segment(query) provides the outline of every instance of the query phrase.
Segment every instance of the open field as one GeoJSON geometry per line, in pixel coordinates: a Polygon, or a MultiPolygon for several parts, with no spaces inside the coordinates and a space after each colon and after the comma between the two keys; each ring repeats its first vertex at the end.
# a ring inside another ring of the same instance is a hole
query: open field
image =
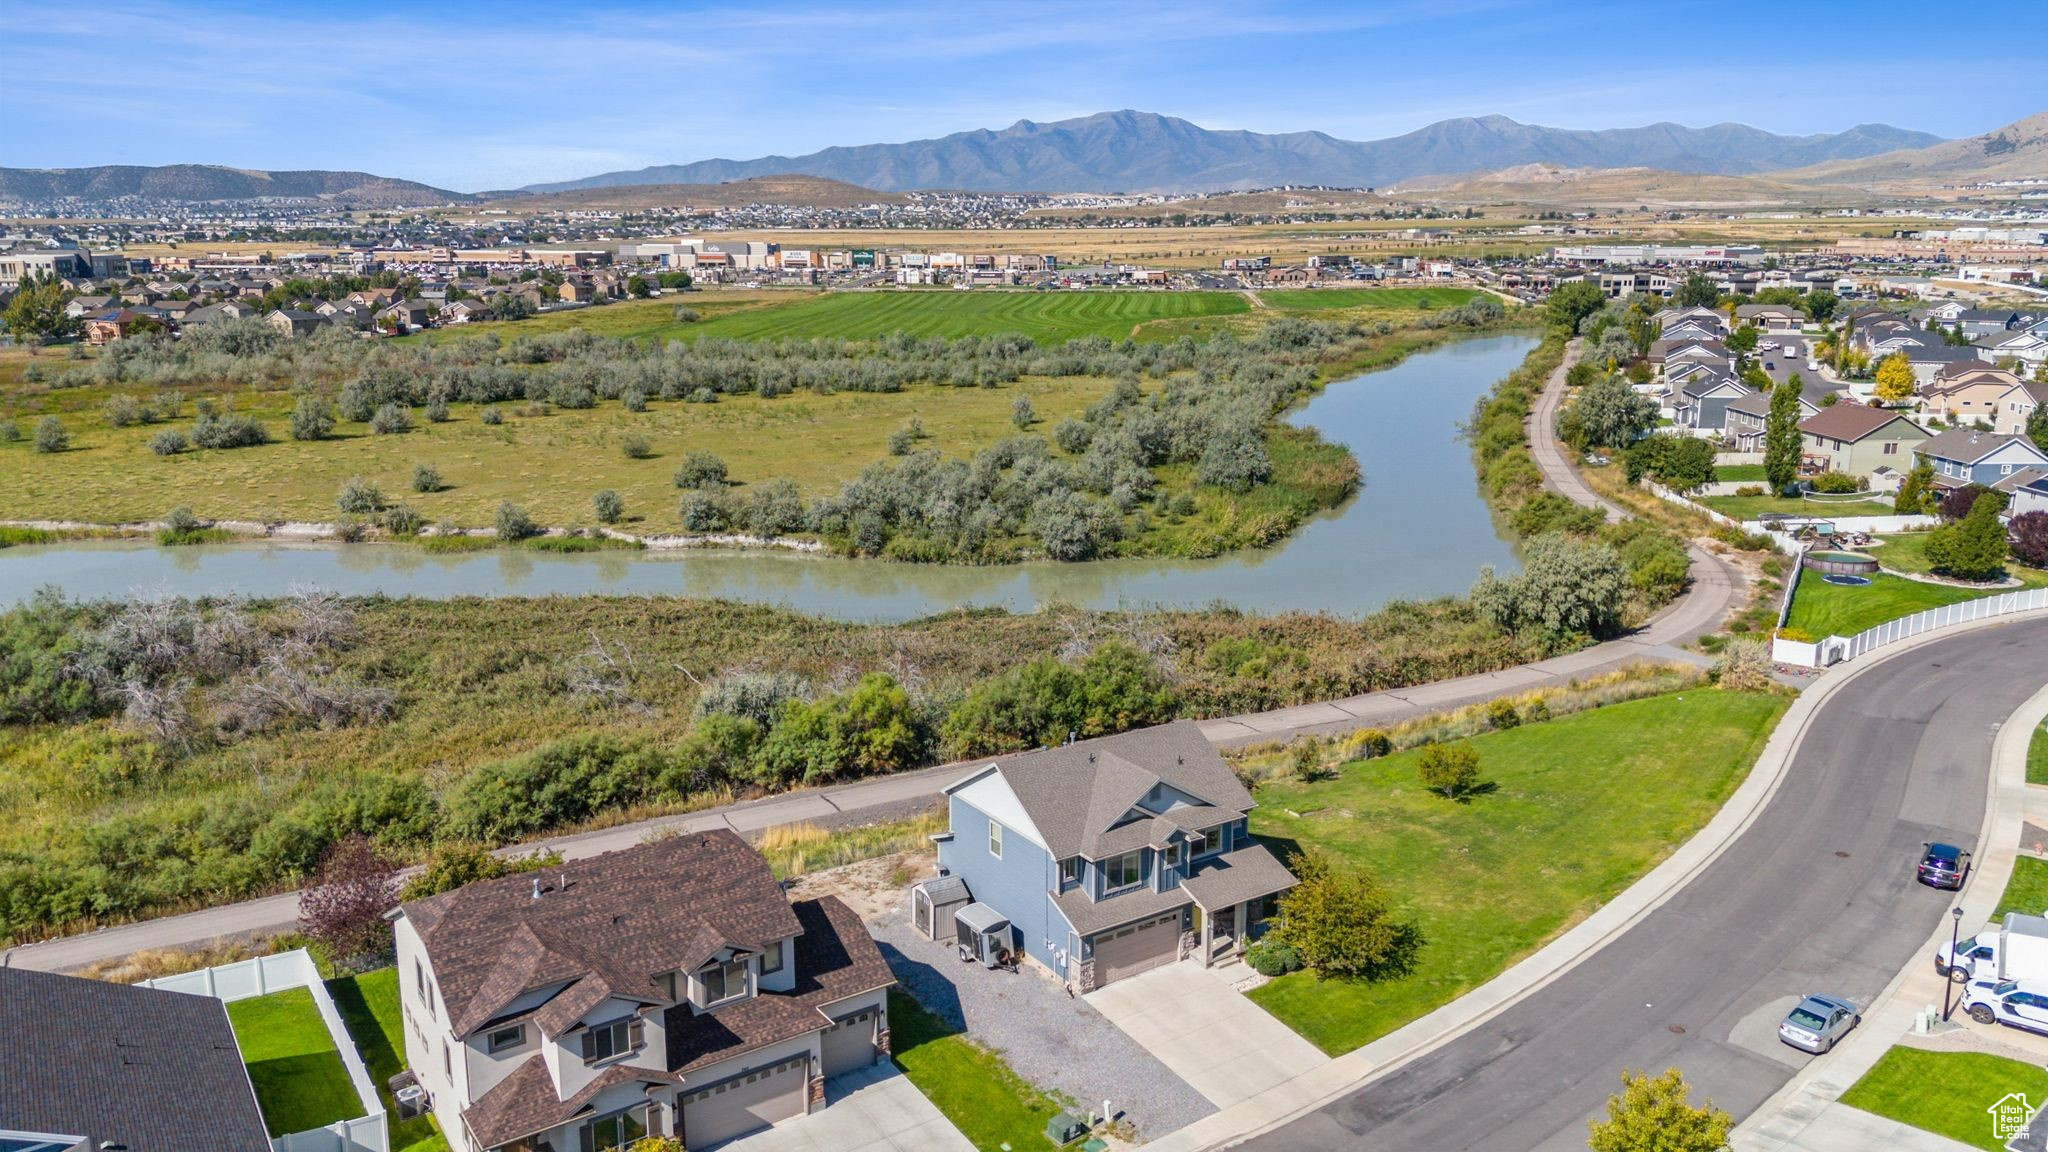
{"type": "Polygon", "coordinates": [[[1284,852],[1296,846],[1320,849],[1379,878],[1396,906],[1418,921],[1426,941],[1411,975],[1368,984],[1290,973],[1250,993],[1253,999],[1328,1053],[1342,1053],[1377,1038],[1480,985],[1614,896],[1705,823],[1746,774],[1785,705],[1783,697],[1699,690],[1619,704],[1477,737],[1482,781],[1493,786],[1462,803],[1425,791],[1416,780],[1415,751],[1345,765],[1336,778],[1316,783],[1272,782],[1259,786],[1251,829],[1284,852]]]}
{"type": "Polygon", "coordinates": [[[333,1040],[320,1017],[308,988],[296,988],[228,1004],[227,1011],[271,1137],[302,1131],[362,1115],[361,1108],[333,1040]]]}
{"type": "Polygon", "coordinates": [[[2048,1071],[2017,1060],[1975,1052],[1938,1052],[1900,1046],[1889,1049],[1876,1065],[1844,1093],[1840,1102],[1989,1152],[2001,1152],[2006,1142],[1993,1136],[1992,1118],[1985,1111],[2009,1093],[2025,1093],[2030,1103],[2048,1095],[2048,1071]]]}
{"type": "Polygon", "coordinates": [[[1451,287],[1391,288],[1361,288],[1339,287],[1310,289],[1269,289],[1258,292],[1261,300],[1270,307],[1286,311],[1377,310],[1400,309],[1431,310],[1462,305],[1487,294],[1474,289],[1451,287]]]}
{"type": "Polygon", "coordinates": [[[1754,520],[1766,513],[1776,513],[1799,518],[1826,518],[1832,516],[1868,516],[1892,514],[1892,501],[1889,497],[1845,496],[1815,500],[1769,496],[1727,496],[1699,496],[1693,498],[1698,504],[1739,520],[1754,520]]]}

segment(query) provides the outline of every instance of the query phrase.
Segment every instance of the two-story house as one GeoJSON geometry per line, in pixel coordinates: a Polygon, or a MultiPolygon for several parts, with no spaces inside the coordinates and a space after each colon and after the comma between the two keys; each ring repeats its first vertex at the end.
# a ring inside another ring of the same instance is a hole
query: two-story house
{"type": "Polygon", "coordinates": [[[951,940],[955,930],[944,912],[971,898],[953,914],[976,926],[1005,919],[1013,949],[1084,991],[1191,956],[1206,964],[1236,953],[1262,929],[1274,897],[1296,885],[1295,876],[1245,829],[1253,799],[1194,723],[1178,723],[993,759],[946,788],[950,830],[937,838],[940,876],[913,891],[913,921],[927,936],[951,940]]]}
{"type": "Polygon", "coordinates": [[[1913,467],[1913,455],[1930,436],[1928,430],[1896,411],[1844,402],[1829,406],[1800,422],[1803,466],[1811,470],[1840,472],[1872,478],[1874,487],[1885,491],[1913,467]]]}
{"type": "Polygon", "coordinates": [[[2002,394],[1993,425],[1993,431],[2009,434],[2025,434],[2035,412],[2048,405],[2048,381],[2017,381],[2002,394]]]}
{"type": "MultiPolygon", "coordinates": [[[[1729,402],[1725,409],[1725,433],[1739,452],[1755,452],[1764,450],[1768,432],[1772,393],[1752,391],[1729,402]]],[[[1799,400],[1796,420],[1804,420],[1819,413],[1822,407],[1802,395],[1799,400]]]]}
{"type": "Polygon", "coordinates": [[[1994,430],[2005,397],[2020,380],[2014,374],[1973,361],[1946,365],[1932,380],[1918,388],[1916,402],[1921,413],[1953,425],[1981,422],[1994,430]]]}
{"type": "Polygon", "coordinates": [[[1702,372],[1687,378],[1672,390],[1670,402],[1676,424],[1695,433],[1716,433],[1725,431],[1729,406],[1742,397],[1753,395],[1754,391],[1730,376],[1709,372],[1702,372]]]}
{"type": "Polygon", "coordinates": [[[2003,435],[1966,428],[1956,428],[1944,432],[1922,443],[1916,451],[1932,467],[1935,485],[1943,488],[1966,487],[1973,484],[1995,487],[2028,470],[2048,470],[2048,453],[2043,453],[2027,436],[2003,435]]]}
{"type": "Polygon", "coordinates": [[[888,1055],[886,991],[895,981],[857,915],[834,897],[790,903],[762,857],[731,831],[713,831],[661,840],[545,871],[487,880],[404,904],[393,912],[406,1054],[454,1152],[590,1152],[628,1145],[645,1135],[675,1136],[695,1149],[806,1113],[824,1104],[823,1080],[868,1066],[888,1055]]]}

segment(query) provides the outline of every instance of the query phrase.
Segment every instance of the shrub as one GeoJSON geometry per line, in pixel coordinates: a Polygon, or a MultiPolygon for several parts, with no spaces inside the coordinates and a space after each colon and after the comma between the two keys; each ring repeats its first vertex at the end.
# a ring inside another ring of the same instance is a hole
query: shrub
{"type": "Polygon", "coordinates": [[[1618,628],[1626,595],[1628,570],[1618,555],[1604,543],[1580,541],[1555,533],[1536,538],[1526,546],[1523,572],[1506,579],[1497,578],[1489,565],[1470,591],[1474,608],[1498,627],[1510,633],[1533,629],[1555,647],[1574,635],[1604,636],[1618,628]]]}
{"type": "Polygon", "coordinates": [[[143,418],[142,407],[135,397],[125,394],[116,394],[107,398],[102,407],[102,418],[108,426],[114,428],[123,428],[140,422],[143,418]]]}
{"type": "Polygon", "coordinates": [[[499,407],[495,405],[487,405],[480,411],[479,418],[481,423],[487,426],[499,426],[502,422],[502,413],[499,407]]]}
{"type": "Polygon", "coordinates": [[[43,417],[37,424],[34,439],[34,450],[39,453],[61,453],[69,447],[70,439],[68,432],[60,420],[54,415],[43,417]]]}
{"type": "Polygon", "coordinates": [[[402,538],[416,537],[423,525],[424,520],[420,513],[408,505],[402,503],[393,506],[383,513],[381,520],[384,530],[393,537],[402,538]]]}
{"type": "Polygon", "coordinates": [[[1733,494],[1739,497],[1761,497],[1766,495],[1767,491],[1762,485],[1752,485],[1739,486],[1733,494]]]}
{"type": "Polygon", "coordinates": [[[1977,495],[1964,519],[1931,530],[1926,540],[1925,553],[1934,571],[1964,580],[1979,581],[1995,579],[2002,573],[2008,545],[2006,526],[1998,519],[2007,502],[2003,494],[1987,490],[1977,495]]]}
{"type": "Polygon", "coordinates": [[[679,323],[697,323],[701,318],[700,313],[695,309],[683,306],[677,306],[672,313],[673,319],[679,323]]]}
{"type": "Polygon", "coordinates": [[[424,410],[426,418],[431,422],[437,423],[446,422],[451,418],[448,400],[444,395],[436,394],[430,397],[424,410]]]}
{"type": "Polygon", "coordinates": [[[652,449],[647,439],[643,436],[636,434],[629,434],[622,440],[622,452],[628,459],[646,459],[652,457],[652,449]]]}
{"type": "Polygon", "coordinates": [[[2011,555],[2020,562],[2033,568],[2048,568],[2048,512],[2033,511],[2016,515],[2008,524],[2011,555]]]}
{"type": "Polygon", "coordinates": [[[1059,745],[1071,735],[1081,739],[1171,720],[1179,698],[1149,657],[1120,640],[1101,644],[1075,666],[1045,655],[979,684],[951,709],[941,727],[948,752],[963,758],[1041,745],[1059,745]]]}
{"type": "Polygon", "coordinates": [[[1756,691],[1771,688],[1774,667],[1771,642],[1760,638],[1737,638],[1728,643],[1712,671],[1717,683],[1724,689],[1742,691],[1756,691]]]}
{"type": "Polygon", "coordinates": [[[1093,437],[1093,427],[1087,423],[1070,417],[1061,421],[1054,429],[1054,440],[1061,450],[1070,454],[1077,455],[1085,451],[1093,437]]]}
{"type": "Polygon", "coordinates": [[[1512,701],[1504,697],[1489,702],[1486,709],[1488,727],[1497,730],[1513,729],[1522,723],[1523,718],[1512,701]]]}
{"type": "Polygon", "coordinates": [[[1309,850],[1295,855],[1288,863],[1300,883],[1278,898],[1278,920],[1266,939],[1292,947],[1305,967],[1325,978],[1382,979],[1410,971],[1424,938],[1414,923],[1396,918],[1384,889],[1366,872],[1342,867],[1321,851],[1309,850]]]}
{"type": "Polygon", "coordinates": [[[1390,753],[1392,746],[1390,738],[1384,730],[1376,727],[1361,730],[1350,738],[1360,757],[1368,759],[1382,757],[1390,753]]]}
{"type": "Polygon", "coordinates": [[[359,831],[340,839],[322,852],[317,869],[299,896],[299,929],[305,935],[322,946],[334,964],[349,970],[364,970],[388,958],[393,948],[392,928],[383,915],[395,902],[398,890],[396,866],[379,852],[359,831]]]}
{"type": "Polygon", "coordinates": [[[656,751],[609,734],[585,734],[560,739],[523,755],[483,765],[462,778],[448,794],[444,826],[450,837],[494,844],[546,829],[583,821],[601,811],[641,802],[659,794],[671,762],[656,751]]]}
{"type": "Polygon", "coordinates": [[[1867,478],[1835,471],[1821,472],[1810,478],[1809,482],[1815,492],[1825,494],[1844,494],[1867,490],[1869,485],[1867,478]]]}
{"type": "Polygon", "coordinates": [[[715,490],[693,489],[684,493],[679,503],[679,514],[683,527],[688,531],[702,533],[724,532],[730,525],[730,516],[723,495],[715,490]]]}
{"type": "Polygon", "coordinates": [[[676,488],[691,489],[723,486],[727,481],[727,467],[720,457],[708,451],[694,450],[685,455],[673,478],[676,488]]]}
{"type": "Polygon", "coordinates": [[[637,413],[645,412],[647,407],[647,399],[645,393],[636,387],[629,387],[621,395],[621,402],[626,411],[637,413]]]}
{"type": "Polygon", "coordinates": [[[395,403],[386,403],[377,409],[370,421],[372,432],[378,434],[398,434],[409,432],[412,427],[410,414],[406,409],[395,403]]]}
{"type": "Polygon", "coordinates": [[[15,443],[24,438],[18,422],[10,421],[0,421],[0,443],[15,443]]]}
{"type": "Polygon", "coordinates": [[[1417,761],[1418,776],[1424,787],[1451,799],[1456,799],[1470,792],[1478,783],[1479,754],[1467,740],[1450,744],[1429,744],[1420,751],[1417,761]]]}
{"type": "Polygon", "coordinates": [[[417,900],[485,880],[558,866],[563,862],[562,854],[552,851],[538,851],[510,858],[495,855],[483,845],[471,841],[460,840],[436,844],[419,870],[403,885],[398,898],[403,901],[417,900]]]}
{"type": "Polygon", "coordinates": [[[163,429],[154,434],[149,443],[150,451],[159,456],[169,456],[184,452],[189,445],[185,433],[175,429],[163,429]]]}
{"type": "Polygon", "coordinates": [[[1993,491],[1987,487],[1979,484],[1971,484],[1963,487],[1951,489],[1939,498],[1938,513],[1943,522],[1953,523],[1963,520],[1971,513],[1979,499],[1993,491]]]}
{"type": "Polygon", "coordinates": [[[496,536],[502,541],[515,542],[538,535],[539,528],[522,507],[508,499],[501,501],[495,515],[496,536]]]}
{"type": "Polygon", "coordinates": [[[795,483],[783,477],[751,487],[742,512],[742,520],[748,531],[764,537],[773,537],[803,530],[806,524],[806,509],[795,483]]]}
{"type": "Polygon", "coordinates": [[[763,781],[782,784],[811,783],[836,777],[884,774],[910,767],[925,758],[927,739],[920,713],[899,683],[885,673],[868,673],[846,694],[823,697],[808,703],[787,703],[754,756],[763,781]]]}
{"type": "Polygon", "coordinates": [[[622,499],[616,491],[611,489],[603,489],[594,494],[592,498],[593,510],[600,523],[615,524],[624,517],[624,508],[622,499]]]}
{"type": "Polygon", "coordinates": [[[908,429],[900,428],[890,433],[887,443],[888,452],[894,456],[906,456],[912,449],[912,436],[908,429]]]}
{"type": "Polygon", "coordinates": [[[436,468],[427,464],[421,463],[414,466],[410,482],[412,490],[417,493],[434,493],[442,488],[442,479],[436,468]]]}
{"type": "Polygon", "coordinates": [[[325,439],[332,433],[335,421],[332,409],[326,402],[314,396],[306,395],[298,398],[290,418],[290,435],[292,439],[302,441],[315,441],[325,439]]]}
{"type": "Polygon", "coordinates": [[[205,527],[205,523],[188,507],[180,506],[171,510],[165,517],[163,524],[164,531],[175,536],[187,536],[199,532],[205,527]]]}
{"type": "Polygon", "coordinates": [[[338,495],[337,505],[342,512],[353,515],[371,515],[383,508],[383,497],[379,489],[362,477],[352,477],[344,483],[338,495]]]}
{"type": "Polygon", "coordinates": [[[1291,946],[1269,936],[1253,944],[1245,952],[1245,963],[1260,975],[1273,978],[1302,968],[1302,960],[1298,951],[1291,946]]]}
{"type": "Polygon", "coordinates": [[[1019,429],[1026,429],[1036,420],[1034,408],[1028,396],[1018,396],[1013,401],[1011,408],[1011,418],[1014,425],[1019,429]]]}
{"type": "Polygon", "coordinates": [[[267,432],[261,424],[250,417],[201,411],[196,418],[191,434],[191,441],[199,447],[211,449],[227,449],[261,445],[268,442],[267,432]]]}
{"type": "Polygon", "coordinates": [[[1257,432],[1244,430],[1211,439],[1202,451],[1197,463],[1197,480],[1240,494],[1271,477],[1272,464],[1265,446],[1257,432]]]}

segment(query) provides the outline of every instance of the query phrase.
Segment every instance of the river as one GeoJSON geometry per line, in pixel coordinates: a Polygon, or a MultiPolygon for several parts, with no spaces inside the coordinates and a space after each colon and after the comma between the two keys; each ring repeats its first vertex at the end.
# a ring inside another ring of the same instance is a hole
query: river
{"type": "Polygon", "coordinates": [[[1537,341],[1516,334],[1465,339],[1411,357],[1391,368],[1335,382],[1288,418],[1350,448],[1362,466],[1366,483],[1352,501],[1313,520],[1280,546],[1207,560],[1123,559],[1076,563],[1042,562],[987,568],[893,563],[771,551],[705,550],[555,554],[513,549],[440,556],[390,544],[335,545],[258,542],[164,548],[140,541],[90,541],[0,549],[0,603],[16,603],[47,584],[76,599],[116,597],[139,591],[193,596],[237,592],[262,597],[310,584],[349,595],[683,595],[775,603],[798,611],[849,620],[901,621],[967,605],[1027,610],[1055,601],[1091,608],[1196,607],[1225,602],[1252,613],[1305,610],[1360,616],[1393,601],[1463,593],[1484,564],[1512,570],[1516,560],[1477,492],[1469,450],[1456,434],[1476,398],[1520,363],[1537,341]]]}

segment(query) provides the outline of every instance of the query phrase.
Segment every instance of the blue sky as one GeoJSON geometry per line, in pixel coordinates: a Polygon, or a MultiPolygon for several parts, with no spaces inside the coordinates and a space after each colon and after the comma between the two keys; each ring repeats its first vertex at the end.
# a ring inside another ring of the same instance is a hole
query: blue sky
{"type": "Polygon", "coordinates": [[[1944,61],[1939,27],[1923,4],[1799,0],[1648,3],[1446,0],[1260,4],[1242,0],[979,4],[864,0],[748,5],[628,2],[349,4],[7,1],[0,5],[0,165],[41,167],[198,162],[271,169],[359,169],[470,191],[720,156],[795,155],[831,145],[903,140],[1128,107],[1182,116],[1206,127],[1280,131],[1316,129],[1353,140],[1395,135],[1447,117],[1499,113],[1527,122],[1578,128],[1737,121],[1788,134],[1833,131],[1872,121],[1959,137],[1984,131],[2048,107],[2048,87],[2016,78],[2048,74],[2041,35],[1970,36],[1967,66],[1944,61]]]}

